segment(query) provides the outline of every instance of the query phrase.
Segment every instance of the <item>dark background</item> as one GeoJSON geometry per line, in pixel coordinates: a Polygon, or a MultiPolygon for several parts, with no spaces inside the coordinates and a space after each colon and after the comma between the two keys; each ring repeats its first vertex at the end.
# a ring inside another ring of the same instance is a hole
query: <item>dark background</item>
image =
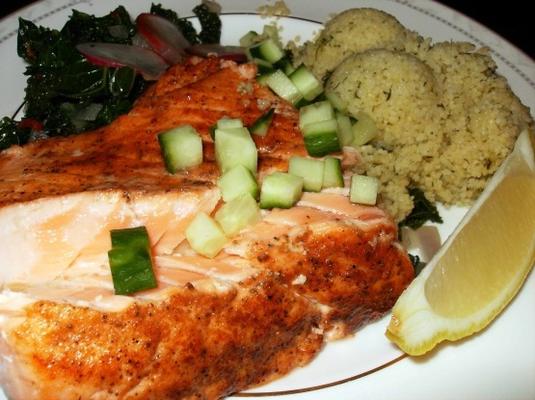
{"type": "MultiPolygon", "coordinates": [[[[495,1],[443,0],[442,3],[459,11],[493,30],[525,52],[533,59],[535,59],[535,37],[532,26],[533,26],[534,14],[528,8],[529,2],[517,0],[505,1],[495,1]]],[[[9,1],[8,5],[6,0],[2,0],[0,17],[8,14],[32,2],[29,0],[19,0],[9,1]]],[[[124,0],[126,6],[129,0],[124,0]]],[[[155,0],[153,2],[157,3],[159,1],[155,0]]]]}

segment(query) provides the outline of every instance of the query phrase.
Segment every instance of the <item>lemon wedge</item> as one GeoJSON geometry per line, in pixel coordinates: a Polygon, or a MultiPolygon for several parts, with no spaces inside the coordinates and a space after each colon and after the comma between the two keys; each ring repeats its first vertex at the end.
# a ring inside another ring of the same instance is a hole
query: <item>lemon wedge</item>
{"type": "Polygon", "coordinates": [[[461,339],[485,328],[506,306],[519,290],[535,262],[535,164],[533,135],[525,131],[519,137],[512,152],[495,174],[479,198],[443,246],[421,273],[409,286],[395,304],[390,322],[385,335],[405,352],[411,355],[420,355],[432,350],[440,341],[461,339]]]}

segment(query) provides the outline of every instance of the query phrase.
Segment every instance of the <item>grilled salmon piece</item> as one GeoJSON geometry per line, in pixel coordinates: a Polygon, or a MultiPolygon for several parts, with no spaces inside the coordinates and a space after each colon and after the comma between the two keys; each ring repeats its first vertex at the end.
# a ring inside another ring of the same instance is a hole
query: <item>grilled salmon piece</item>
{"type": "Polygon", "coordinates": [[[225,251],[247,257],[257,268],[277,273],[285,284],[301,295],[319,305],[323,313],[323,326],[327,339],[341,338],[367,323],[376,320],[391,308],[401,293],[414,276],[413,268],[404,251],[397,241],[397,228],[385,212],[375,207],[351,204],[346,196],[323,193],[305,193],[297,206],[287,210],[275,210],[265,216],[262,222],[243,231],[225,251]]]}
{"type": "Polygon", "coordinates": [[[396,240],[396,226],[381,209],[350,204],[345,196],[325,193],[306,194],[294,209],[265,212],[261,221],[236,235],[214,260],[197,256],[184,239],[184,230],[197,212],[214,213],[221,199],[215,182],[219,175],[209,128],[224,116],[242,119],[247,127],[272,107],[276,112],[267,136],[254,138],[259,152],[259,179],[273,170],[286,170],[289,156],[306,154],[298,124],[298,111],[255,82],[256,67],[212,58],[192,58],[170,70],[138,100],[131,111],[108,126],[76,136],[49,139],[0,152],[0,318],[1,384],[12,399],[137,399],[218,398],[277,377],[310,361],[328,339],[341,337],[388,310],[413,277],[411,262],[396,240]],[[107,256],[110,245],[109,230],[144,225],[149,233],[158,288],[127,296],[115,296],[107,256]],[[165,171],[156,134],[184,123],[194,126],[203,138],[204,162],[200,166],[172,175],[165,171]]]}

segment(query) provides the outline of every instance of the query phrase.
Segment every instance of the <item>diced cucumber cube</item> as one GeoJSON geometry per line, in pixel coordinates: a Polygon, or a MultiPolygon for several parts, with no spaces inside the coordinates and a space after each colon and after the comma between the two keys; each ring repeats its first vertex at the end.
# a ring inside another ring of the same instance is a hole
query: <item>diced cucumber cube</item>
{"type": "Polygon", "coordinates": [[[289,78],[280,70],[276,70],[267,77],[266,82],[269,87],[278,95],[289,102],[293,104],[297,103],[303,97],[297,88],[289,78]]]}
{"type": "Polygon", "coordinates": [[[215,214],[215,219],[220,225],[227,236],[231,236],[234,235],[244,228],[257,222],[261,219],[260,209],[254,198],[250,194],[246,193],[235,198],[221,207],[215,214]]]}
{"type": "Polygon", "coordinates": [[[256,146],[250,134],[246,128],[233,128],[231,129],[216,129],[215,134],[215,150],[216,160],[220,170],[224,173],[236,165],[242,165],[249,169],[252,173],[256,174],[257,164],[257,151],[256,146]]]}
{"type": "Polygon", "coordinates": [[[377,127],[375,123],[371,117],[367,114],[363,112],[359,112],[356,116],[358,121],[353,125],[352,129],[353,135],[353,141],[351,145],[355,147],[363,145],[369,142],[374,139],[377,133],[377,127]]]}
{"type": "Polygon", "coordinates": [[[348,146],[352,144],[353,140],[353,136],[352,125],[350,117],[337,111],[336,115],[336,119],[338,124],[338,133],[339,141],[342,146],[348,146]]]}
{"type": "Polygon", "coordinates": [[[255,59],[257,58],[262,59],[270,63],[274,63],[280,60],[284,55],[284,53],[282,49],[272,38],[268,38],[257,44],[252,45],[248,50],[251,59],[255,59]]]}
{"type": "Polygon", "coordinates": [[[307,105],[300,108],[299,117],[299,126],[301,130],[305,127],[303,126],[310,124],[322,121],[330,120],[335,118],[334,110],[331,104],[327,101],[322,101],[307,105]]]}
{"type": "Polygon", "coordinates": [[[318,96],[319,94],[323,92],[323,87],[320,81],[303,65],[302,65],[290,75],[290,79],[298,89],[306,100],[312,100],[318,96]]]}
{"type": "Polygon", "coordinates": [[[344,187],[344,182],[342,168],[340,159],[333,157],[325,157],[324,161],[323,188],[338,187],[344,187]]]}
{"type": "Polygon", "coordinates": [[[203,147],[201,137],[193,127],[189,125],[185,125],[163,132],[158,135],[158,139],[164,161],[167,171],[174,174],[178,171],[199,165],[203,160],[203,147]]]}
{"type": "Polygon", "coordinates": [[[260,207],[264,209],[279,208],[291,208],[300,198],[302,194],[303,184],[303,178],[288,173],[276,172],[265,177],[262,184],[260,198],[260,207]]]}
{"type": "Polygon", "coordinates": [[[350,202],[368,205],[375,205],[377,200],[377,196],[379,188],[379,182],[377,178],[373,177],[355,174],[351,177],[350,198],[350,202]]]}
{"type": "Polygon", "coordinates": [[[303,177],[303,189],[306,191],[318,192],[322,189],[324,172],[324,160],[314,159],[296,156],[292,156],[289,161],[289,166],[288,173],[298,176],[303,177]]]}
{"type": "Polygon", "coordinates": [[[199,212],[188,226],[185,232],[186,239],[194,251],[207,257],[212,258],[216,256],[228,241],[228,240],[219,224],[204,212],[199,212]]]}
{"type": "Polygon", "coordinates": [[[241,119],[235,119],[227,117],[223,117],[217,121],[217,125],[216,128],[219,129],[224,129],[241,128],[243,127],[243,123],[241,119]]]}
{"type": "Polygon", "coordinates": [[[259,193],[259,188],[255,178],[249,169],[242,165],[236,165],[223,174],[218,180],[217,184],[220,189],[224,201],[228,202],[237,197],[245,193],[249,193],[252,197],[257,198],[259,193]]]}
{"type": "Polygon", "coordinates": [[[334,91],[326,89],[325,91],[325,95],[327,99],[332,105],[335,109],[343,113],[347,113],[347,107],[345,103],[342,100],[334,91]]]}
{"type": "Polygon", "coordinates": [[[244,35],[240,38],[239,43],[241,47],[249,47],[256,43],[257,43],[258,40],[260,36],[257,32],[253,31],[249,31],[244,35]]]}
{"type": "Polygon", "coordinates": [[[256,120],[251,127],[250,130],[251,133],[260,136],[265,136],[267,133],[272,122],[275,109],[271,107],[271,109],[256,120]]]}
{"type": "Polygon", "coordinates": [[[127,295],[138,291],[145,290],[157,287],[157,282],[154,274],[151,257],[150,244],[147,229],[142,225],[141,227],[114,230],[110,230],[112,247],[108,252],[108,257],[115,293],[118,295],[127,295]]]}
{"type": "Polygon", "coordinates": [[[317,122],[305,125],[303,131],[305,146],[309,155],[316,157],[322,157],[333,152],[337,152],[341,150],[338,138],[338,125],[336,119],[332,119],[330,120],[317,122]]]}
{"type": "Polygon", "coordinates": [[[129,248],[133,247],[150,248],[150,242],[147,231],[145,226],[140,226],[140,227],[120,229],[115,229],[110,231],[110,235],[112,248],[129,248]]]}

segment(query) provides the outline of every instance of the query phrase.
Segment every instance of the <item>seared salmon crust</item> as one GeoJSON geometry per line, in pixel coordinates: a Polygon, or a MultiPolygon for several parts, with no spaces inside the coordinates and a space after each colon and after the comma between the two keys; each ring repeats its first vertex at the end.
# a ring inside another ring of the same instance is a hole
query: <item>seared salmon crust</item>
{"type": "Polygon", "coordinates": [[[345,336],[386,313],[415,275],[409,257],[397,241],[397,228],[390,217],[380,208],[351,204],[345,195],[329,193],[306,193],[293,209],[262,211],[262,220],[237,233],[213,260],[196,255],[185,239],[184,230],[199,211],[213,214],[222,202],[216,181],[220,174],[215,162],[213,141],[208,130],[222,117],[240,118],[247,127],[272,107],[276,111],[266,137],[254,136],[259,156],[258,180],[274,171],[286,171],[291,155],[306,155],[295,108],[255,82],[256,66],[249,64],[240,65],[215,58],[192,58],[172,68],[138,100],[131,111],[104,128],[71,137],[46,139],[0,152],[0,354],[0,382],[10,399],[217,399],[281,376],[313,359],[327,341],[345,336]],[[115,296],[107,257],[110,230],[145,225],[150,238],[157,288],[126,296],[115,296]],[[204,161],[200,166],[172,175],[165,171],[157,138],[159,132],[184,124],[192,125],[202,136],[204,161]]]}

